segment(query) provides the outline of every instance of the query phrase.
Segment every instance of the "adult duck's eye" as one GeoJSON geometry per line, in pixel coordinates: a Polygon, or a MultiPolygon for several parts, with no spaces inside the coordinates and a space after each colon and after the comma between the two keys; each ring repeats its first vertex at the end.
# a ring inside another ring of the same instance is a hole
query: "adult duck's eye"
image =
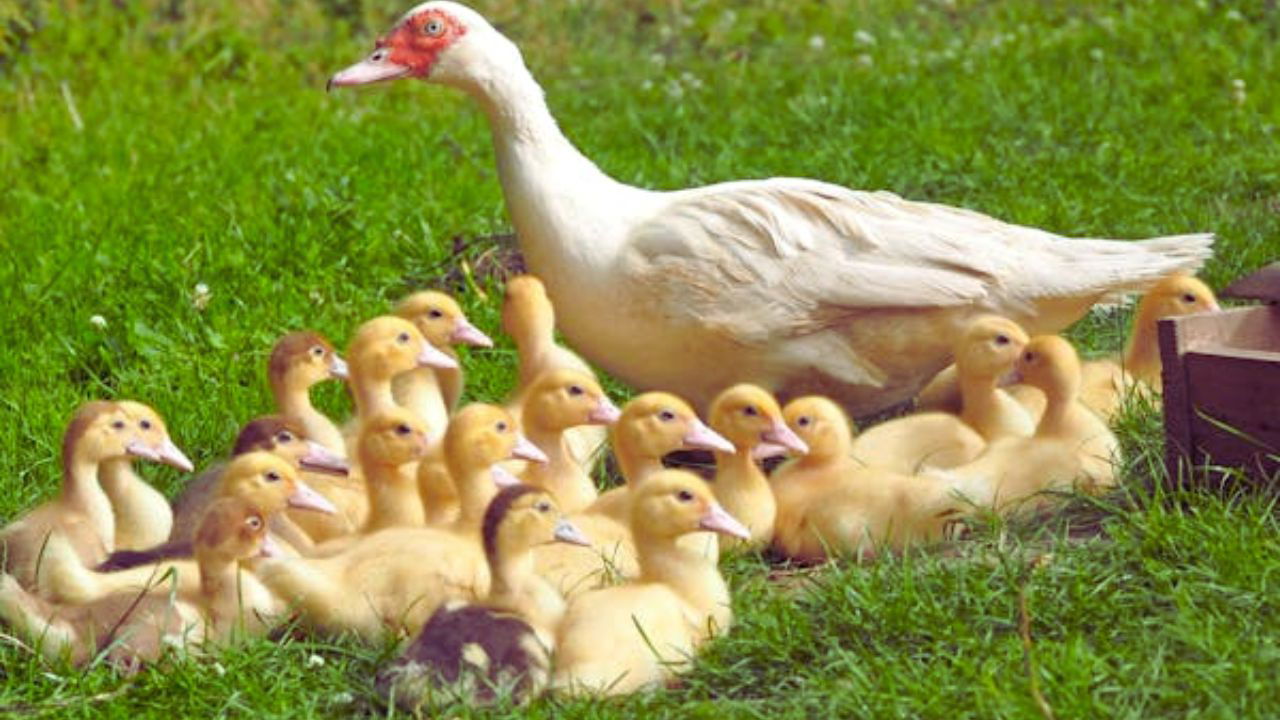
{"type": "Polygon", "coordinates": [[[803,417],[798,418],[797,423],[799,426],[804,427],[808,426],[811,422],[810,418],[806,416],[801,416],[803,417]]]}
{"type": "Polygon", "coordinates": [[[689,502],[694,499],[694,495],[690,491],[684,490],[678,491],[677,497],[680,502],[689,502]]]}
{"type": "Polygon", "coordinates": [[[583,388],[577,385],[573,385],[568,388],[568,393],[572,396],[581,396],[584,392],[583,388]]]}
{"type": "Polygon", "coordinates": [[[424,34],[431,36],[439,36],[443,31],[443,25],[439,20],[433,19],[426,22],[423,27],[424,34]]]}
{"type": "Polygon", "coordinates": [[[1001,346],[1007,345],[1011,342],[1008,336],[1001,334],[994,337],[995,344],[1001,346]]]}
{"type": "Polygon", "coordinates": [[[122,420],[117,420],[111,423],[111,427],[117,430],[123,430],[127,424],[122,420]]]}
{"type": "Polygon", "coordinates": [[[668,410],[664,410],[659,413],[659,419],[664,422],[669,422],[675,419],[675,414],[668,410]]]}
{"type": "Polygon", "coordinates": [[[758,415],[758,411],[755,406],[746,406],[743,410],[743,412],[746,416],[753,417],[758,415]]]}
{"type": "Polygon", "coordinates": [[[396,433],[403,436],[408,435],[413,431],[407,424],[399,424],[395,429],[396,433]]]}
{"type": "Polygon", "coordinates": [[[410,342],[410,336],[407,332],[403,332],[398,335],[396,339],[398,343],[404,344],[410,342]]]}
{"type": "Polygon", "coordinates": [[[281,476],[275,471],[268,471],[264,476],[267,481],[272,483],[281,481],[281,476]]]}

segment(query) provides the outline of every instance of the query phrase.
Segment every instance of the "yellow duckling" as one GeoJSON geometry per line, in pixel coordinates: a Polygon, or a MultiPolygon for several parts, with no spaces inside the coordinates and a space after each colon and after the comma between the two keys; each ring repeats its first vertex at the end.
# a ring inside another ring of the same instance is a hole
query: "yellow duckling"
{"type": "Polygon", "coordinates": [[[529,464],[520,475],[522,482],[550,492],[564,511],[570,513],[583,510],[597,499],[599,493],[585,468],[571,455],[564,434],[572,428],[584,425],[611,425],[619,419],[621,413],[592,376],[572,369],[546,371],[532,383],[524,394],[522,417],[524,431],[531,441],[546,453],[549,462],[529,464]]]}
{"type": "Polygon", "coordinates": [[[635,488],[630,523],[639,553],[640,575],[633,583],[584,592],[571,600],[556,636],[556,660],[551,685],[556,692],[575,695],[586,694],[619,695],[663,684],[688,667],[698,648],[712,637],[728,632],[732,619],[729,590],[714,561],[676,543],[679,537],[702,529],[746,540],[751,533],[718,504],[704,481],[686,471],[672,470],[657,473],[635,488]]]}
{"type": "MultiPolygon", "coordinates": [[[[167,539],[175,521],[167,499],[163,494],[137,475],[130,458],[116,458],[104,461],[99,469],[100,484],[111,501],[116,526],[115,548],[124,550],[148,548],[167,539]]],[[[157,448],[157,461],[170,465],[186,473],[193,472],[193,464],[172,441],[164,423],[155,410],[141,403],[121,399],[116,404],[131,416],[142,434],[144,446],[157,448]]]]}
{"type": "Polygon", "coordinates": [[[103,651],[112,663],[131,670],[144,662],[157,660],[170,647],[194,647],[206,642],[230,639],[237,630],[259,623],[256,614],[246,611],[238,564],[243,560],[275,552],[267,536],[266,513],[243,500],[223,499],[209,507],[196,533],[196,554],[199,564],[200,586],[194,597],[176,599],[165,588],[140,595],[132,592],[113,594],[85,605],[63,606],[48,602],[24,590],[11,575],[0,574],[0,615],[52,661],[67,653],[74,665],[82,665],[103,651]]]}
{"type": "MultiPolygon", "coordinates": [[[[571,369],[595,377],[592,368],[575,353],[555,341],[555,311],[542,283],[536,276],[524,275],[512,278],[507,281],[502,312],[503,329],[515,340],[518,356],[518,382],[511,410],[517,413],[525,392],[539,376],[550,370],[571,369]]],[[[567,439],[572,457],[582,464],[589,466],[607,440],[607,433],[602,427],[584,426],[569,431],[567,439]]]]}
{"type": "Polygon", "coordinates": [[[859,434],[852,446],[853,455],[867,466],[908,474],[916,473],[923,467],[951,467],[973,460],[988,442],[1004,437],[1029,436],[1034,430],[1034,423],[1022,406],[998,385],[1006,379],[1028,337],[1015,322],[994,316],[984,316],[971,323],[955,348],[956,364],[962,400],[959,416],[936,412],[920,413],[882,423],[859,434]]]}
{"type": "Polygon", "coordinates": [[[165,433],[162,439],[155,426],[144,428],[138,414],[115,402],[95,401],[79,407],[65,431],[62,448],[63,483],[59,496],[40,505],[0,530],[0,554],[4,568],[22,587],[35,587],[37,566],[43,567],[41,559],[42,548],[48,540],[58,536],[65,539],[80,562],[95,566],[114,549],[117,526],[111,500],[100,483],[100,470],[104,462],[135,458],[174,463],[188,462],[170,443],[165,433]]]}
{"type": "Polygon", "coordinates": [[[828,398],[809,396],[794,400],[783,410],[787,423],[810,447],[807,455],[786,462],[775,471],[771,481],[778,505],[774,544],[785,556],[805,562],[819,562],[831,554],[851,554],[862,559],[873,555],[881,548],[900,550],[914,544],[941,540],[947,526],[969,506],[954,496],[952,482],[931,477],[920,477],[864,466],[851,456],[851,426],[844,412],[828,398]]]}
{"type": "MultiPolygon", "coordinates": [[[[48,544],[38,588],[41,595],[59,602],[80,604],[89,603],[114,593],[144,590],[163,585],[188,595],[197,591],[199,586],[199,565],[193,559],[193,539],[178,540],[127,556],[115,556],[109,566],[123,568],[107,572],[91,569],[83,564],[71,544],[59,537],[52,537],[48,544]]],[[[294,463],[268,452],[250,452],[234,458],[218,479],[217,496],[242,500],[262,509],[272,519],[288,506],[322,512],[334,512],[333,506],[301,481],[294,463]]],[[[273,533],[273,544],[283,553],[296,554],[296,550],[273,533]]],[[[269,598],[265,590],[256,590],[253,595],[269,598]]]]}
{"type": "Polygon", "coordinates": [[[278,413],[301,426],[306,437],[345,457],[346,447],[341,432],[331,419],[314,407],[310,397],[310,389],[318,383],[330,380],[346,380],[349,376],[348,366],[325,337],[313,331],[298,331],[285,334],[274,346],[268,362],[268,380],[278,413]]]}
{"type": "MultiPolygon", "coordinates": [[[[393,393],[398,403],[409,408],[425,421],[430,433],[428,437],[429,445],[433,446],[443,438],[451,412],[456,409],[464,387],[464,378],[460,365],[453,368],[422,367],[399,375],[393,379],[393,393]]],[[[394,309],[394,314],[413,323],[430,344],[456,360],[456,354],[451,348],[455,343],[483,347],[492,347],[493,341],[469,321],[456,301],[447,294],[436,291],[421,291],[412,294],[400,301],[394,309]]]]}
{"type": "Polygon", "coordinates": [[[709,421],[712,428],[731,442],[736,451],[732,453],[716,452],[716,473],[712,488],[717,499],[731,515],[738,519],[750,530],[751,536],[747,542],[732,544],[737,547],[757,548],[767,544],[773,535],[776,510],[775,500],[767,478],[753,458],[753,452],[761,442],[779,446],[788,451],[803,454],[808,451],[808,447],[786,424],[781,410],[773,396],[762,388],[748,384],[737,384],[723,391],[713,400],[709,413],[709,421]]]}
{"type": "Polygon", "coordinates": [[[438,607],[450,599],[476,600],[489,592],[490,579],[481,544],[480,527],[485,509],[498,491],[498,483],[517,483],[498,464],[512,456],[537,461],[543,454],[517,432],[514,419],[500,407],[472,403],[456,413],[442,443],[461,499],[461,513],[453,528],[415,527],[391,527],[359,538],[350,548],[327,558],[286,558],[263,563],[257,572],[266,585],[298,608],[304,625],[328,633],[354,631],[364,639],[376,641],[387,632],[416,632],[438,607]]]}
{"type": "Polygon", "coordinates": [[[1113,459],[1117,453],[1118,443],[1105,424],[1078,402],[1080,382],[1080,363],[1074,347],[1058,336],[1039,336],[1030,342],[1017,363],[1016,370],[1021,380],[1045,394],[1046,405],[1035,434],[1028,438],[1008,438],[992,443],[974,462],[946,471],[935,471],[939,477],[964,480],[970,488],[981,482],[985,489],[974,492],[971,498],[979,505],[993,507],[1000,512],[1041,509],[1052,501],[1041,493],[1051,490],[1069,490],[1076,487],[1095,493],[1114,484],[1113,459]]]}
{"type": "Polygon", "coordinates": [[[564,614],[565,600],[533,570],[533,548],[555,542],[589,545],[582,533],[562,516],[550,494],[527,485],[517,485],[501,490],[487,508],[482,527],[483,544],[492,582],[489,595],[482,603],[470,604],[454,601],[436,611],[410,646],[393,664],[378,673],[377,687],[380,694],[410,714],[458,701],[484,706],[501,696],[520,702],[538,694],[545,687],[549,674],[555,630],[564,614]]]}

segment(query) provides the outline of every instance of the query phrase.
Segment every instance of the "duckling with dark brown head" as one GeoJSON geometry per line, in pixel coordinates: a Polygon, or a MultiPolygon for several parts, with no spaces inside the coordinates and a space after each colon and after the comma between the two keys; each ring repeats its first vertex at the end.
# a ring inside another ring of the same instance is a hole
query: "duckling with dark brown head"
{"type": "Polygon", "coordinates": [[[325,337],[313,331],[298,331],[286,334],[276,344],[270,356],[268,367],[268,378],[278,413],[300,425],[306,437],[345,457],[346,450],[342,435],[333,421],[313,406],[309,390],[318,383],[333,379],[344,380],[348,378],[348,366],[325,337]]]}

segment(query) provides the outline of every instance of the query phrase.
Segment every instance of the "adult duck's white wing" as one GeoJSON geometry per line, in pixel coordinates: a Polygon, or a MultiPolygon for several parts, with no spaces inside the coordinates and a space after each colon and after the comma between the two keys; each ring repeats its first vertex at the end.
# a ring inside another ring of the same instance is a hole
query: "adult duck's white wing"
{"type": "Polygon", "coordinates": [[[1003,222],[976,212],[934,204],[907,201],[889,192],[861,192],[815,181],[786,178],[728,183],[670,194],[671,201],[661,212],[632,230],[624,267],[631,278],[654,293],[653,300],[667,317],[722,329],[743,343],[764,342],[811,333],[842,324],[858,313],[886,309],[926,309],[975,304],[997,312],[1024,312],[1039,298],[1084,296],[1138,288],[1172,271],[1198,267],[1208,255],[1211,236],[1188,236],[1139,242],[1065,239],[1047,232],[1003,222]]]}

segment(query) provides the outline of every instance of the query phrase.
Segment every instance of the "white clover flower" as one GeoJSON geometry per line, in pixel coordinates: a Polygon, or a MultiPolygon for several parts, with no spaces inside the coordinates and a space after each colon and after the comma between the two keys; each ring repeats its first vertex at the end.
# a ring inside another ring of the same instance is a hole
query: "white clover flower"
{"type": "Polygon", "coordinates": [[[649,91],[653,89],[653,84],[652,80],[647,79],[641,82],[641,89],[645,91],[649,91]]]}
{"type": "Polygon", "coordinates": [[[1246,83],[1243,79],[1237,78],[1231,81],[1231,95],[1234,102],[1238,105],[1243,105],[1247,99],[1247,88],[1246,83]]]}
{"type": "Polygon", "coordinates": [[[811,50],[818,51],[822,51],[825,47],[826,44],[825,39],[822,35],[813,35],[808,40],[808,46],[811,50]]]}
{"type": "Polygon", "coordinates": [[[334,693],[330,698],[331,703],[337,705],[351,705],[355,700],[354,696],[351,692],[343,691],[342,692],[334,693]]]}
{"type": "Polygon", "coordinates": [[[871,68],[874,64],[874,60],[870,54],[862,53],[855,58],[856,63],[860,66],[866,68],[871,68]]]}
{"type": "Polygon", "coordinates": [[[1104,58],[1104,52],[1100,47],[1095,47],[1089,50],[1089,56],[1093,61],[1097,62],[1101,62],[1104,58]]]}
{"type": "Polygon", "coordinates": [[[197,310],[202,310],[206,308],[211,298],[211,291],[205,283],[201,282],[195,285],[193,292],[193,296],[192,303],[197,310]]]}
{"type": "Polygon", "coordinates": [[[1226,19],[1233,22],[1240,22],[1244,20],[1243,14],[1237,8],[1230,8],[1225,14],[1226,19]]]}
{"type": "Polygon", "coordinates": [[[312,654],[307,657],[306,664],[306,668],[314,668],[323,667],[326,663],[325,658],[317,654],[312,654]]]}
{"type": "Polygon", "coordinates": [[[665,89],[667,96],[673,100],[679,100],[683,98],[684,94],[684,89],[676,79],[671,79],[666,84],[665,89]]]}
{"type": "Polygon", "coordinates": [[[215,661],[211,667],[213,671],[217,676],[221,677],[225,676],[227,671],[223,665],[219,662],[215,661]]]}
{"type": "Polygon", "coordinates": [[[696,76],[691,73],[686,71],[681,74],[680,78],[680,82],[692,89],[700,89],[703,85],[702,81],[696,76]]]}
{"type": "Polygon", "coordinates": [[[876,45],[877,41],[874,35],[863,29],[859,29],[854,32],[853,38],[856,45],[867,47],[876,45]]]}
{"type": "Polygon", "coordinates": [[[656,52],[650,55],[649,58],[650,62],[655,65],[661,66],[665,65],[666,61],[666,57],[662,53],[656,52]]]}
{"type": "Polygon", "coordinates": [[[89,317],[89,323],[93,326],[99,329],[105,329],[108,324],[107,320],[102,315],[96,314],[89,317]]]}

